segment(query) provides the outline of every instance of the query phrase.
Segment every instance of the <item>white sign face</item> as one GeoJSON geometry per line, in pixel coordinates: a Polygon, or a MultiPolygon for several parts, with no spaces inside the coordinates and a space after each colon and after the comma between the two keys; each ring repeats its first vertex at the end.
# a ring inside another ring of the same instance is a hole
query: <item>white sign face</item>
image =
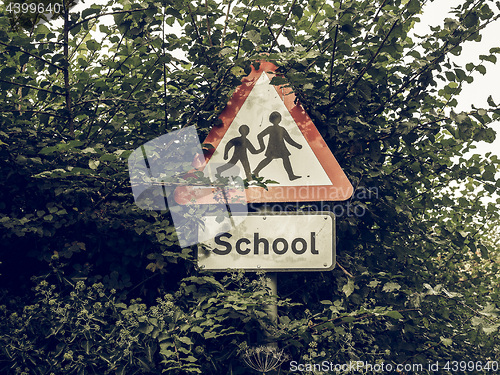
{"type": "Polygon", "coordinates": [[[316,213],[251,214],[234,226],[228,219],[218,224],[215,217],[204,217],[204,226],[199,227],[199,234],[205,238],[211,237],[213,239],[202,242],[211,250],[198,249],[198,264],[203,270],[222,271],[241,269],[252,271],[266,270],[279,271],[324,271],[333,269],[335,265],[335,216],[329,212],[318,212],[316,213]]]}
{"type": "Polygon", "coordinates": [[[267,74],[263,73],[242,105],[209,161],[205,170],[206,176],[212,178],[217,172],[224,176],[234,176],[235,171],[230,167],[236,164],[240,169],[240,178],[248,178],[253,174],[279,183],[271,186],[321,186],[332,185],[331,181],[314,152],[274,87],[270,82],[267,74]]]}

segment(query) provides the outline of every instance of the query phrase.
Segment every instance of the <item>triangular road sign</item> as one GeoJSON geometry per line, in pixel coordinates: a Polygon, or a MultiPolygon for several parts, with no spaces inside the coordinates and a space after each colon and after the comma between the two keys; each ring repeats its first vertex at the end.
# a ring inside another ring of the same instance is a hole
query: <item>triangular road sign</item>
{"type": "MultiPolygon", "coordinates": [[[[221,114],[222,125],[213,127],[204,143],[213,145],[199,169],[204,171],[206,176],[214,177],[216,173],[224,177],[238,173],[244,179],[254,174],[267,180],[276,180],[277,184],[267,184],[268,189],[250,185],[246,192],[246,202],[291,202],[314,201],[340,201],[348,199],[353,194],[353,187],[315,126],[289,87],[273,86],[270,82],[277,68],[274,64],[262,61],[257,71],[252,64],[252,71],[235,91],[227,106],[221,114]],[[232,164],[239,168],[231,168],[232,164]]],[[[178,192],[176,199],[179,203],[213,203],[212,195],[206,193],[205,189],[191,190],[187,188],[178,192]]]]}

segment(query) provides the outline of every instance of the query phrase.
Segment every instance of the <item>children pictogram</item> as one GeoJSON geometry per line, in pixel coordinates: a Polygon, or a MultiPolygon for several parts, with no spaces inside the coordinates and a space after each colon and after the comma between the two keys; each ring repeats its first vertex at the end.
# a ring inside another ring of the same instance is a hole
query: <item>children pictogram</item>
{"type": "Polygon", "coordinates": [[[250,180],[251,178],[251,170],[248,158],[247,150],[254,154],[261,152],[255,149],[251,142],[247,138],[249,131],[249,127],[246,125],[242,125],[238,128],[241,135],[242,136],[231,139],[226,145],[224,153],[224,160],[227,160],[230,149],[234,147],[234,151],[232,156],[230,160],[225,164],[215,169],[219,175],[236,164],[239,160],[240,161],[244,169],[245,174],[247,179],[250,180]]]}
{"type": "MultiPolygon", "coordinates": [[[[287,202],[328,201],[347,200],[352,194],[353,188],[321,135],[304,109],[297,100],[290,87],[270,84],[277,68],[271,62],[261,61],[258,70],[252,65],[250,74],[235,91],[226,108],[220,115],[222,125],[213,127],[204,142],[212,145],[213,149],[204,150],[204,160],[197,161],[196,166],[209,178],[216,179],[218,167],[223,167],[226,175],[240,167],[239,176],[245,179],[250,174],[261,173],[257,181],[246,183],[245,192],[247,201],[259,203],[272,202],[287,202]],[[245,123],[249,129],[246,138],[253,145],[257,152],[253,153],[243,145],[239,154],[239,147],[229,146],[229,153],[224,159],[224,152],[229,142],[236,138],[240,138],[239,127],[245,123]],[[244,170],[239,159],[248,160],[250,172],[244,170]],[[261,179],[265,183],[267,178],[273,182],[265,187],[258,183],[261,179]],[[233,157],[236,164],[234,168],[225,165],[233,157]],[[270,118],[270,123],[262,124],[262,120],[270,118]]],[[[213,204],[204,190],[193,188],[182,191],[182,201],[186,204],[213,204]]]]}
{"type": "Polygon", "coordinates": [[[283,162],[283,165],[290,181],[298,179],[302,177],[294,174],[292,168],[289,157],[291,154],[287,148],[285,142],[301,150],[302,146],[293,140],[285,128],[279,125],[282,118],[280,113],[274,110],[269,117],[269,121],[274,125],[268,127],[258,134],[257,138],[259,143],[259,148],[258,153],[262,152],[265,148],[264,143],[264,137],[269,136],[267,147],[265,154],[266,157],[259,163],[253,173],[258,176],[261,170],[264,168],[275,159],[281,158],[283,162]]]}

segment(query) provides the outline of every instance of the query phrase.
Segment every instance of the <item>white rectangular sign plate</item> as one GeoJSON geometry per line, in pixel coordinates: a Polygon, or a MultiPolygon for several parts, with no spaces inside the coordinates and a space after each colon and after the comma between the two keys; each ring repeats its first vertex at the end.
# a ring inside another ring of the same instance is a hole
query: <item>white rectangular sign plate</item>
{"type": "Polygon", "coordinates": [[[325,271],[333,269],[335,265],[335,216],[330,212],[324,212],[290,213],[282,213],[250,214],[244,218],[238,217],[236,226],[232,227],[231,222],[217,223],[214,216],[205,217],[198,233],[202,237],[212,239],[202,242],[209,250],[203,249],[200,245],[198,253],[198,264],[202,270],[223,271],[241,269],[249,271],[265,270],[270,271],[325,271]]]}

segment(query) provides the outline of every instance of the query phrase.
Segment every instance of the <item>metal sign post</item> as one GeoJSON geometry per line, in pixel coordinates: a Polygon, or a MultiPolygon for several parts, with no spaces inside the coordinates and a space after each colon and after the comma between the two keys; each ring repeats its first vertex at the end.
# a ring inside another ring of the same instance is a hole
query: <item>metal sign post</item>
{"type": "MultiPolygon", "coordinates": [[[[277,282],[278,274],[275,272],[270,272],[266,274],[266,285],[269,289],[271,296],[278,296],[277,286],[277,282]]],[[[271,321],[276,324],[278,323],[278,312],[277,303],[275,302],[267,306],[268,315],[271,321]]],[[[276,342],[271,344],[277,347],[276,342]]],[[[269,339],[271,334],[268,334],[269,339]]]]}
{"type": "MultiPolygon", "coordinates": [[[[270,272],[266,274],[266,287],[269,288],[270,295],[278,297],[278,289],[277,291],[278,283],[278,276],[276,272],[270,272]]],[[[278,322],[278,314],[277,301],[267,306],[268,315],[272,323],[277,324],[278,322]]],[[[268,206],[262,206],[257,212],[261,214],[272,213],[268,206]]],[[[277,343],[271,343],[270,345],[277,347],[277,343]]],[[[269,332],[266,332],[268,338],[271,338],[269,332]]]]}

